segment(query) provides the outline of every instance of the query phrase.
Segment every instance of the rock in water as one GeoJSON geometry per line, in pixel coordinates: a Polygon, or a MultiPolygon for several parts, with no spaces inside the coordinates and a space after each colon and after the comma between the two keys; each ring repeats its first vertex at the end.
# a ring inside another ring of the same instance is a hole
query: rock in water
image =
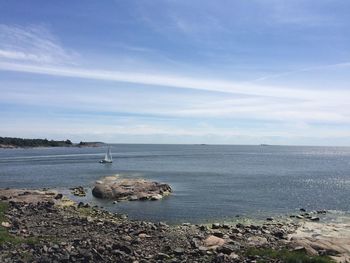
{"type": "Polygon", "coordinates": [[[93,196],[104,199],[118,200],[158,200],[165,196],[170,194],[172,190],[170,186],[166,184],[155,182],[148,181],[143,179],[120,179],[117,177],[107,177],[97,182],[95,186],[92,191],[93,196]]]}

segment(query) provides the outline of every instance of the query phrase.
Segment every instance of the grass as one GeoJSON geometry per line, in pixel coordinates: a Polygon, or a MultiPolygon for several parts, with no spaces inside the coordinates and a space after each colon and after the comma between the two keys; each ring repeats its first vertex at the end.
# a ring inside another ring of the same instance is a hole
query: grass
{"type": "MultiPolygon", "coordinates": [[[[7,228],[6,228],[1,225],[0,226],[0,244],[7,242],[11,243],[13,242],[15,238],[11,236],[8,232],[7,228]]],[[[8,209],[8,204],[3,202],[0,202],[0,225],[2,222],[6,222],[6,219],[5,214],[8,209]]]]}
{"type": "Polygon", "coordinates": [[[263,249],[259,249],[253,248],[246,251],[245,255],[248,256],[259,256],[259,259],[257,259],[257,262],[269,262],[269,259],[272,259],[279,260],[286,263],[334,263],[334,261],[328,257],[324,256],[309,256],[302,252],[300,252],[290,251],[286,249],[281,250],[263,249]]]}
{"type": "MultiPolygon", "coordinates": [[[[26,238],[26,239],[14,236],[9,234],[8,229],[0,225],[0,244],[6,243],[15,244],[25,243],[30,244],[35,244],[39,242],[40,241],[36,238],[26,238]]],[[[7,221],[5,214],[8,209],[8,204],[4,202],[0,202],[0,224],[7,221]]]]}
{"type": "Polygon", "coordinates": [[[4,202],[0,202],[0,220],[2,223],[5,219],[5,214],[8,209],[8,204],[4,202]]]}

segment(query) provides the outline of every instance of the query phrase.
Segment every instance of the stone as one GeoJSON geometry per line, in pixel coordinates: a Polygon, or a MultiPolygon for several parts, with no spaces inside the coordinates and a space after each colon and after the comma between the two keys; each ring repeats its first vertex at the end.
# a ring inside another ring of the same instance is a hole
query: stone
{"type": "Polygon", "coordinates": [[[213,231],[212,234],[217,237],[222,238],[224,237],[224,233],[223,233],[220,231],[213,231]]]}
{"type": "Polygon", "coordinates": [[[12,225],[8,222],[2,222],[1,225],[2,226],[6,228],[10,228],[12,225]]]}
{"type": "Polygon", "coordinates": [[[197,248],[197,250],[200,246],[200,240],[197,238],[193,238],[191,242],[191,244],[193,248],[197,248]]]}
{"type": "Polygon", "coordinates": [[[169,185],[156,182],[153,182],[142,179],[120,179],[117,177],[106,177],[98,183],[96,183],[92,191],[93,196],[98,198],[116,200],[128,200],[132,201],[141,200],[160,200],[165,196],[171,193],[171,189],[169,185]]]}
{"type": "Polygon", "coordinates": [[[241,233],[241,230],[237,228],[232,228],[231,231],[233,233],[241,233]]]}
{"type": "Polygon", "coordinates": [[[82,186],[80,186],[76,187],[70,188],[72,194],[79,197],[84,197],[86,196],[86,192],[82,186]]]}
{"type": "Polygon", "coordinates": [[[185,250],[182,248],[178,247],[173,250],[173,251],[176,255],[180,255],[184,254],[185,250]]]}
{"type": "Polygon", "coordinates": [[[325,210],[317,210],[316,213],[319,214],[325,214],[328,212],[325,210]]]}
{"type": "Polygon", "coordinates": [[[205,225],[200,225],[199,228],[201,231],[207,231],[208,229],[209,228],[205,225]]]}
{"type": "Polygon", "coordinates": [[[268,241],[265,237],[253,236],[249,238],[248,237],[248,241],[250,245],[255,246],[263,246],[267,244],[268,242],[268,241]]]}
{"type": "Polygon", "coordinates": [[[137,201],[139,199],[136,195],[132,195],[129,197],[129,201],[137,201]]]}
{"type": "Polygon", "coordinates": [[[235,254],[237,253],[232,252],[229,256],[231,259],[238,260],[239,259],[239,255],[235,254]]]}
{"type": "Polygon", "coordinates": [[[162,195],[158,194],[151,196],[150,199],[152,201],[154,201],[162,199],[162,195]]]}
{"type": "Polygon", "coordinates": [[[203,242],[204,246],[208,248],[215,248],[219,246],[223,246],[221,245],[225,244],[225,240],[221,238],[217,237],[213,235],[211,235],[207,237],[203,242]]]}
{"type": "Polygon", "coordinates": [[[222,226],[218,223],[213,223],[212,225],[212,229],[218,229],[222,226]]]}
{"type": "Polygon", "coordinates": [[[166,228],[170,226],[163,222],[158,222],[158,225],[161,227],[166,228]]]}
{"type": "Polygon", "coordinates": [[[313,221],[320,221],[320,218],[318,217],[311,217],[310,220],[313,221]]]}
{"type": "Polygon", "coordinates": [[[149,238],[152,237],[144,233],[140,233],[138,236],[141,238],[149,238]]]}
{"type": "Polygon", "coordinates": [[[229,255],[230,254],[234,252],[236,248],[234,245],[226,244],[225,244],[222,246],[217,248],[217,252],[229,255]]]}
{"type": "Polygon", "coordinates": [[[125,252],[126,254],[130,254],[134,251],[131,249],[132,248],[128,246],[123,244],[116,243],[112,245],[112,248],[115,249],[125,252]]]}
{"type": "Polygon", "coordinates": [[[156,258],[161,260],[168,259],[171,257],[167,254],[159,252],[156,257],[156,258]]]}
{"type": "Polygon", "coordinates": [[[63,195],[60,193],[56,195],[55,198],[57,200],[59,200],[63,198],[63,195]]]}
{"type": "Polygon", "coordinates": [[[240,223],[238,223],[237,225],[236,223],[236,228],[244,228],[244,225],[240,223]]]}
{"type": "Polygon", "coordinates": [[[278,230],[274,232],[273,231],[273,235],[278,238],[280,239],[284,239],[285,237],[285,233],[283,231],[279,230],[278,230]]]}

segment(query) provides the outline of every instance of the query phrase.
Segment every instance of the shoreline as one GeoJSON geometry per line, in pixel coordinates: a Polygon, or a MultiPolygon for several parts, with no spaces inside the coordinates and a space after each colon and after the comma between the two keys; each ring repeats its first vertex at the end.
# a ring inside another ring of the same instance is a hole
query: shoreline
{"type": "MultiPolygon", "coordinates": [[[[82,203],[76,203],[60,193],[49,190],[43,191],[36,190],[0,189],[1,204],[7,207],[1,220],[2,228],[7,231],[9,242],[0,242],[0,262],[13,262],[26,256],[32,262],[38,262],[40,258],[45,258],[49,261],[53,261],[57,258],[65,258],[66,262],[104,262],[109,261],[136,262],[255,262],[260,259],[265,259],[269,262],[278,262],[275,257],[282,259],[288,256],[312,257],[319,260],[329,260],[321,262],[331,262],[328,255],[339,261],[349,256],[350,249],[342,253],[335,253],[337,249],[335,241],[332,248],[327,250],[318,243],[318,249],[306,242],[313,237],[304,233],[320,230],[323,226],[317,222],[296,223],[271,220],[264,222],[260,225],[254,224],[196,224],[168,225],[161,222],[155,223],[138,220],[129,220],[126,215],[113,213],[82,203]]],[[[329,231],[334,231],[334,225],[329,231]]]]}
{"type": "Polygon", "coordinates": [[[56,148],[90,148],[90,147],[94,148],[106,146],[103,144],[99,144],[83,145],[75,144],[68,146],[70,145],[63,146],[65,145],[59,146],[28,146],[22,147],[24,146],[8,145],[0,145],[0,149],[5,149],[9,150],[18,149],[40,149],[45,148],[49,149],[56,148]]]}
{"type": "MultiPolygon", "coordinates": [[[[205,225],[214,223],[231,224],[243,223],[262,224],[273,217],[274,221],[287,222],[301,222],[301,220],[311,220],[311,218],[319,218],[321,223],[330,223],[336,219],[342,217],[350,218],[350,211],[348,212],[337,210],[310,210],[302,208],[297,208],[286,211],[277,212],[275,211],[262,211],[255,213],[249,213],[233,214],[232,216],[204,218],[200,219],[194,219],[182,218],[174,220],[160,219],[151,218],[145,219],[148,221],[154,222],[163,221],[171,225],[178,225],[183,223],[198,224],[205,225]]],[[[115,202],[112,200],[95,198],[92,193],[93,184],[90,185],[78,186],[78,188],[83,188],[85,192],[83,196],[73,194],[72,191],[67,188],[45,188],[54,191],[60,191],[70,199],[78,203],[81,201],[87,203],[97,206],[110,212],[121,212],[114,208],[121,204],[126,204],[130,201],[122,200],[115,202]]],[[[137,216],[129,216],[134,220],[145,220],[142,216],[137,216]]],[[[122,209],[122,213],[128,214],[128,209],[122,209]]],[[[168,196],[164,197],[168,199],[168,196]]]]}

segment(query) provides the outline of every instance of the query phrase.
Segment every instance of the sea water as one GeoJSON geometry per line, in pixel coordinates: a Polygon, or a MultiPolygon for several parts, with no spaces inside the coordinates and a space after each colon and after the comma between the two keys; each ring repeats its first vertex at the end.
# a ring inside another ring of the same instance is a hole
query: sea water
{"type": "Polygon", "coordinates": [[[323,209],[344,212],[350,212],[350,147],[307,147],[285,146],[193,145],[115,144],[111,146],[114,164],[101,164],[97,162],[104,157],[107,147],[11,149],[0,149],[0,187],[23,188],[55,188],[66,192],[68,188],[81,185],[89,189],[87,197],[79,200],[103,207],[114,212],[127,213],[130,218],[156,221],[177,222],[201,222],[217,220],[228,220],[237,216],[261,218],[268,216],[281,215],[295,212],[300,208],[311,210],[319,210],[323,209]],[[122,177],[143,178],[168,183],[173,189],[173,194],[160,201],[121,202],[117,204],[94,198],[91,194],[91,188],[96,180],[109,175],[118,175],[122,177]]]}

